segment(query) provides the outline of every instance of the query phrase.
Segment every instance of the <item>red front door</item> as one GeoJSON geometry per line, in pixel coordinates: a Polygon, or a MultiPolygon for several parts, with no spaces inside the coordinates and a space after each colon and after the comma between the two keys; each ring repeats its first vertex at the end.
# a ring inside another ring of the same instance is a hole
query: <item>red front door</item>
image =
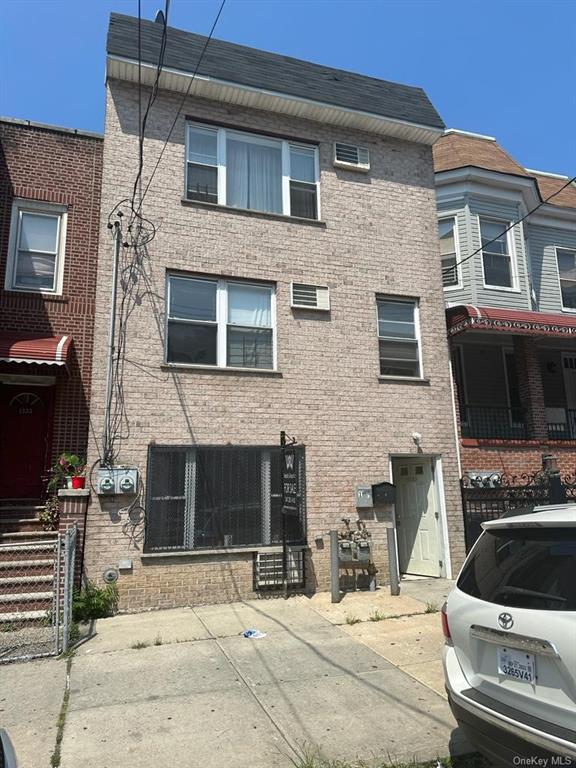
{"type": "Polygon", "coordinates": [[[37,499],[42,496],[45,488],[44,477],[48,468],[47,463],[50,457],[50,440],[52,412],[53,387],[36,387],[25,385],[0,384],[0,498],[22,498],[37,499]]]}

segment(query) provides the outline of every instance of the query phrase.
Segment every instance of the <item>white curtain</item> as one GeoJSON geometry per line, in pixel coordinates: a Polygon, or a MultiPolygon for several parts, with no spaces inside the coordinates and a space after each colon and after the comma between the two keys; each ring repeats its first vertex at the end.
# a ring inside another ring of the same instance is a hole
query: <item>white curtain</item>
{"type": "Polygon", "coordinates": [[[255,286],[247,286],[236,284],[228,284],[228,323],[232,325],[254,327],[271,327],[271,294],[269,288],[262,288],[255,286]]]}
{"type": "Polygon", "coordinates": [[[280,146],[271,146],[229,138],[227,142],[227,204],[231,206],[278,213],[282,213],[282,155],[280,146]]]}

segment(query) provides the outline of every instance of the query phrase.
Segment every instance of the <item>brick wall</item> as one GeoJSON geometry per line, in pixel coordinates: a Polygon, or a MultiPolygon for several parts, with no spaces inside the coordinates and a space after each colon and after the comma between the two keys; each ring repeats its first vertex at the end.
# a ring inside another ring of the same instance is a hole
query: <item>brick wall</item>
{"type": "Polygon", "coordinates": [[[542,466],[542,454],[550,454],[557,457],[560,470],[562,474],[576,474],[576,445],[557,441],[540,442],[536,441],[518,441],[514,443],[510,441],[470,441],[465,441],[461,449],[462,473],[469,471],[480,471],[505,472],[512,475],[533,474],[539,471],[542,466]]]}
{"type": "Polygon", "coordinates": [[[0,120],[0,327],[4,330],[17,330],[25,333],[47,335],[71,334],[75,342],[68,371],[56,371],[55,367],[0,363],[0,373],[58,374],[55,398],[52,458],[64,449],[86,453],[88,432],[88,405],[91,383],[94,306],[96,285],[103,142],[100,137],[0,120]],[[31,293],[4,290],[12,204],[14,197],[65,204],[68,212],[63,290],[62,295],[52,297],[31,293]]]}
{"type": "MultiPolygon", "coordinates": [[[[430,147],[199,99],[190,99],[181,113],[320,142],[322,226],[182,204],[184,165],[184,118],[180,117],[146,199],[144,213],[159,229],[149,248],[148,285],[140,287],[141,299],[130,320],[124,386],[130,430],[121,447],[119,462],[138,465],[145,478],[148,443],[277,445],[281,428],[306,445],[308,536],[311,547],[308,588],[328,589],[328,529],[341,526],[341,517],[355,518],[354,485],[388,479],[391,454],[417,455],[411,433],[421,432],[423,454],[441,456],[453,569],[459,568],[464,550],[438,246],[432,160],[430,147]],[[195,370],[163,366],[165,278],[167,269],[267,280],[277,284],[278,375],[195,370]],[[380,381],[379,372],[375,293],[419,297],[425,382],[380,381]],[[331,315],[291,311],[289,304],[290,280],[330,286],[331,315]],[[368,146],[373,166],[369,176],[335,169],[331,161],[334,140],[368,146]],[[315,544],[315,534],[324,536],[324,548],[315,544]]],[[[104,569],[127,557],[133,558],[133,570],[120,576],[121,609],[131,609],[231,599],[252,594],[252,555],[196,555],[141,559],[142,523],[133,524],[131,511],[114,502],[93,498],[89,512],[86,563],[90,575],[98,578],[104,569]]],[[[108,89],[100,252],[100,277],[96,301],[96,324],[92,414],[101,431],[105,385],[105,340],[108,327],[112,246],[105,224],[107,212],[131,191],[137,159],[137,90],[128,84],[112,81],[108,89]]],[[[161,92],[150,116],[143,179],[148,179],[178,107],[180,96],[161,92]]],[[[367,521],[374,538],[377,566],[386,574],[385,525],[374,518],[367,521]]]]}

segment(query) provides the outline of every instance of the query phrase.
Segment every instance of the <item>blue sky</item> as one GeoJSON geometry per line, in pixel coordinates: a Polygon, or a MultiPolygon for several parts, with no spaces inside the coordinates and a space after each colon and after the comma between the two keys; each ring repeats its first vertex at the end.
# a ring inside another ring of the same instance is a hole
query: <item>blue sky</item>
{"type": "MultiPolygon", "coordinates": [[[[576,2],[570,0],[308,0],[227,0],[215,37],[383,78],[424,87],[448,126],[493,135],[520,163],[532,168],[576,175],[576,2]]],[[[137,15],[137,0],[0,0],[0,114],[100,132],[103,128],[105,39],[109,13],[115,11],[137,15]]],[[[171,0],[170,25],[207,34],[219,5],[219,0],[171,0]]],[[[151,19],[164,0],[142,0],[143,17],[151,19]]]]}

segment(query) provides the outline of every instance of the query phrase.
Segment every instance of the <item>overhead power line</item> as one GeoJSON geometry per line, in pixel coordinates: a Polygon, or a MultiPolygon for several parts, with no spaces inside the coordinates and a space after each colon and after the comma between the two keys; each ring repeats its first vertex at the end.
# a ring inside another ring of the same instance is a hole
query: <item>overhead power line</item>
{"type": "Polygon", "coordinates": [[[181,101],[171,126],[152,173],[148,181],[140,202],[139,211],[141,207],[157,170],[159,166],[166,148],[171,137],[183,107],[189,95],[192,86],[208,46],[211,40],[227,0],[222,0],[217,14],[215,18],[208,36],[206,39],[190,81],[181,101]]]}
{"type": "Polygon", "coordinates": [[[542,201],[522,217],[512,223],[504,229],[496,236],[490,240],[484,243],[472,253],[446,268],[442,270],[443,273],[448,274],[464,263],[471,259],[476,255],[481,252],[489,245],[497,241],[505,234],[516,226],[524,221],[537,211],[541,207],[559,194],[570,185],[576,182],[576,176],[568,180],[562,187],[542,201]]]}

